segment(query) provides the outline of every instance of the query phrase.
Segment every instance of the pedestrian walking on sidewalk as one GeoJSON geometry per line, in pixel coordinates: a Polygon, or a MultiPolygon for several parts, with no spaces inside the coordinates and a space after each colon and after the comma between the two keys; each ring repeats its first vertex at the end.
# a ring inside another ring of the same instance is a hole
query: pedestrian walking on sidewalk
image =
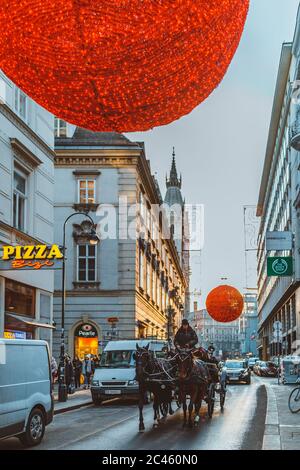
{"type": "Polygon", "coordinates": [[[72,393],[75,391],[74,388],[74,371],[71,359],[68,355],[66,355],[65,360],[65,379],[68,393],[72,393]]]}
{"type": "Polygon", "coordinates": [[[89,356],[85,356],[85,358],[82,365],[82,373],[84,377],[84,388],[86,389],[90,387],[90,380],[92,372],[92,362],[89,356]]]}
{"type": "Polygon", "coordinates": [[[79,358],[80,357],[76,356],[73,361],[74,374],[75,378],[75,388],[80,388],[80,379],[82,371],[82,363],[79,358]]]}
{"type": "Polygon", "coordinates": [[[51,360],[51,368],[52,382],[54,385],[57,376],[58,368],[57,363],[54,357],[52,355],[51,360]]]}

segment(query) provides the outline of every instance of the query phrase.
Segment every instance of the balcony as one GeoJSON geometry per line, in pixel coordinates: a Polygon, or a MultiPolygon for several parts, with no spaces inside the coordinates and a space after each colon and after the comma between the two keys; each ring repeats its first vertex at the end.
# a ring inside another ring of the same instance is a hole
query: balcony
{"type": "Polygon", "coordinates": [[[298,119],[296,119],[294,123],[292,125],[290,129],[290,144],[295,150],[300,151],[300,120],[298,119]]]}

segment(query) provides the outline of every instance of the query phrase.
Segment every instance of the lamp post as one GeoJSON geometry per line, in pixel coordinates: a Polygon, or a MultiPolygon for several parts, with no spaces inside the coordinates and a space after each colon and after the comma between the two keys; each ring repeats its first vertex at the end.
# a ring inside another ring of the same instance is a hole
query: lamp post
{"type": "Polygon", "coordinates": [[[65,271],[65,265],[66,257],[65,259],[66,247],[66,227],[67,223],[72,217],[80,215],[86,217],[91,221],[92,225],[90,236],[89,240],[90,244],[95,245],[99,243],[99,239],[94,228],[94,222],[92,218],[86,213],[80,212],[75,212],[70,215],[65,221],[63,227],[63,254],[64,254],[62,262],[62,286],[61,301],[62,305],[61,312],[61,341],[60,354],[59,373],[58,400],[59,402],[63,402],[67,401],[68,396],[65,378],[65,337],[64,333],[65,317],[65,299],[66,295],[65,288],[65,282],[66,278],[65,271]]]}

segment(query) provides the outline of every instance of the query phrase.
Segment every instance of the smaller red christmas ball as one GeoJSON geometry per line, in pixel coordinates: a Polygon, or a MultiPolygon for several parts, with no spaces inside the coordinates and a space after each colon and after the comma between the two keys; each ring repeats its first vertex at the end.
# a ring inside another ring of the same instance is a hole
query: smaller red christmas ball
{"type": "Polygon", "coordinates": [[[244,303],[243,297],[239,291],[235,288],[231,286],[225,285],[220,285],[211,291],[208,295],[206,301],[206,308],[209,314],[215,321],[223,323],[228,323],[233,321],[239,318],[243,311],[244,303]]]}

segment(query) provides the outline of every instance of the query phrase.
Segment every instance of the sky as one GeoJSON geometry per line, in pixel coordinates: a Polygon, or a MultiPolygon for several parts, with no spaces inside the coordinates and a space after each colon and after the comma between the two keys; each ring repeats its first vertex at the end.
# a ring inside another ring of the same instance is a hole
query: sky
{"type": "Polygon", "coordinates": [[[204,307],[207,294],[211,289],[224,282],[221,278],[227,278],[226,283],[234,286],[244,292],[246,285],[243,209],[244,205],[256,205],[257,201],[264,158],[282,43],[292,41],[293,37],[299,0],[250,0],[250,9],[240,45],[228,71],[222,82],[206,101],[200,104],[192,113],[169,125],[156,128],[147,132],[126,134],[132,141],[144,141],[146,146],[146,156],[151,161],[152,174],[156,173],[163,195],[165,191],[165,174],[170,170],[172,149],[175,146],[177,169],[182,173],[183,181],[182,191],[187,203],[204,204],[205,216],[205,238],[202,252],[191,252],[192,277],[190,290],[200,292],[193,300],[197,300],[199,306],[204,307]]]}

